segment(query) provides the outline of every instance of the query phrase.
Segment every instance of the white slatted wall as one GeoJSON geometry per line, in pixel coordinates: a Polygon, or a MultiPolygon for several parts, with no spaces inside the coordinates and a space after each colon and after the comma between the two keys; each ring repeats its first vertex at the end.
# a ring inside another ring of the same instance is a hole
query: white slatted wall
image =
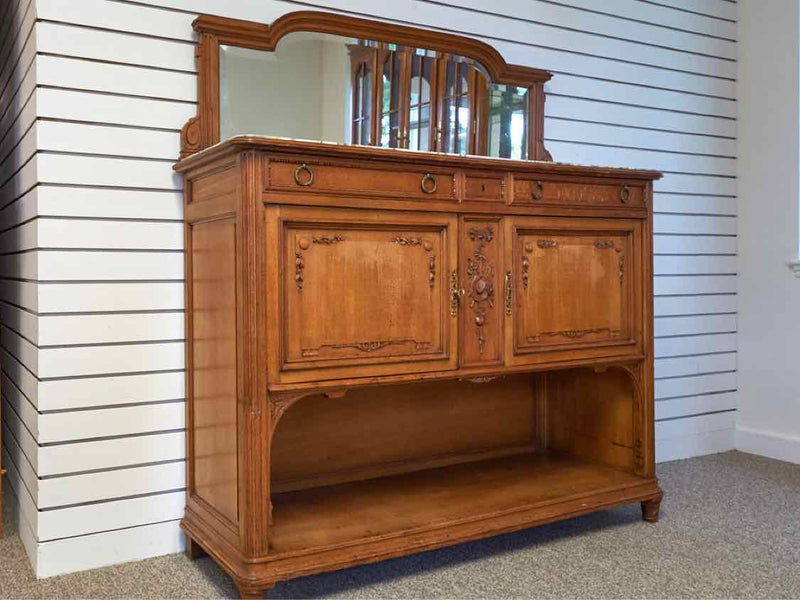
{"type": "Polygon", "coordinates": [[[182,541],[176,525],[183,508],[184,448],[181,182],[170,169],[179,151],[179,128],[195,111],[195,70],[191,22],[199,11],[268,22],[288,11],[307,9],[333,10],[478,37],[495,46],[509,62],[538,66],[556,73],[548,86],[546,145],[558,161],[664,170],[655,192],[656,375],[658,459],[663,460],[731,449],[736,403],[736,3],[726,0],[355,0],[4,0],[0,57],[0,159],[0,248],[4,459],[23,518],[23,539],[40,576],[180,550],[182,541]]]}

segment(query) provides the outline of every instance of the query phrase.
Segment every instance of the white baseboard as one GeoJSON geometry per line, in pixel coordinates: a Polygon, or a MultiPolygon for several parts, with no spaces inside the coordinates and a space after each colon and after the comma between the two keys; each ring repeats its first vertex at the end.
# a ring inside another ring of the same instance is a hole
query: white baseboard
{"type": "Polygon", "coordinates": [[[736,449],[744,452],[763,456],[779,460],[800,464],[800,437],[787,436],[780,434],[741,427],[736,427],[735,444],[736,449]]]}
{"type": "Polygon", "coordinates": [[[184,547],[184,537],[179,528],[179,521],[167,521],[167,522],[40,543],[37,547],[37,561],[36,576],[41,578],[128,562],[141,560],[152,557],[181,552],[184,547]]]}
{"type": "Polygon", "coordinates": [[[734,429],[725,429],[723,430],[709,431],[685,436],[656,440],[656,459],[657,463],[694,457],[704,455],[726,452],[734,449],[734,429]]]}

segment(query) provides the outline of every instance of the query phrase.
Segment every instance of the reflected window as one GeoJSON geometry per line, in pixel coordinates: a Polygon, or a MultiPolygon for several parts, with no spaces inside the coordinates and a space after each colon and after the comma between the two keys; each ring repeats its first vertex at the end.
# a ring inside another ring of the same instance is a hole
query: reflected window
{"type": "Polygon", "coordinates": [[[522,160],[527,159],[528,151],[527,129],[529,100],[528,95],[528,89],[510,85],[492,84],[489,91],[489,143],[488,154],[492,156],[522,160]]]}

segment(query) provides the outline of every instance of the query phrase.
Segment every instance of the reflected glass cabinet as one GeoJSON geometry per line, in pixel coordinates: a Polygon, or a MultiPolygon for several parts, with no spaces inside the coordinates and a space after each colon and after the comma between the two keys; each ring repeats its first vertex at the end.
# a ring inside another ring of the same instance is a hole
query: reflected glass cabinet
{"type": "Polygon", "coordinates": [[[528,89],[516,86],[490,83],[480,67],[473,61],[454,54],[377,42],[362,40],[349,46],[352,77],[352,141],[357,144],[464,155],[471,154],[485,155],[491,145],[495,156],[525,160],[528,155],[527,133],[528,89]]]}

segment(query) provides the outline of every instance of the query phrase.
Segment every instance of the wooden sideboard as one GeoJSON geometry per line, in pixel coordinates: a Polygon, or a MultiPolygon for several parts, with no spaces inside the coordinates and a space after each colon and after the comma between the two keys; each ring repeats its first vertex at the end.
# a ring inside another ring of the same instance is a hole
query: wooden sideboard
{"type": "Polygon", "coordinates": [[[652,183],[658,172],[518,161],[240,136],[193,154],[175,165],[185,178],[188,447],[187,510],[182,523],[191,556],[207,551],[235,580],[244,597],[256,597],[278,581],[427,550],[639,501],[646,521],[656,521],[661,497],[654,466],[652,288],[652,183]]]}

